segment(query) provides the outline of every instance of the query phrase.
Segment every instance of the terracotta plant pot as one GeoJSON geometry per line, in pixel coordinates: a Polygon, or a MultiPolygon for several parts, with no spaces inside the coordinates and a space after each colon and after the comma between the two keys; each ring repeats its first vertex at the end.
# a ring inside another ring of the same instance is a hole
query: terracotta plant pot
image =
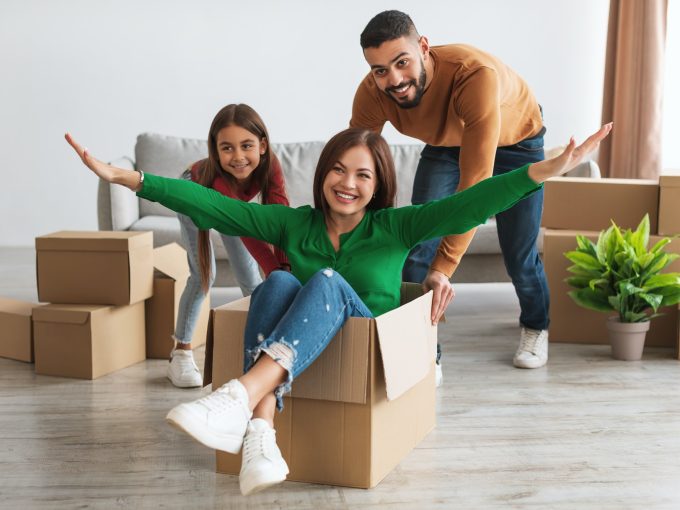
{"type": "Polygon", "coordinates": [[[621,323],[618,316],[609,317],[606,324],[612,349],[612,358],[619,360],[634,361],[641,360],[646,334],[650,327],[650,322],[621,323]]]}

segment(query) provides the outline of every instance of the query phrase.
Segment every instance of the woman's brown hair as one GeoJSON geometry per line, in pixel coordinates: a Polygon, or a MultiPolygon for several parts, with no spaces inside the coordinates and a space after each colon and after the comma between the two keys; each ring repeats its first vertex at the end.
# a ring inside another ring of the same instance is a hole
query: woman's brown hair
{"type": "Polygon", "coordinates": [[[396,175],[393,158],[387,143],[381,135],[366,129],[351,128],[340,132],[332,137],[324,147],[320,156],[316,169],[313,186],[314,205],[316,209],[321,209],[326,217],[329,213],[329,206],[323,194],[323,185],[325,178],[346,151],[357,146],[365,146],[370,152],[374,160],[376,176],[376,189],[374,197],[367,205],[367,209],[375,210],[394,206],[396,191],[396,175]]]}
{"type": "MultiPolygon", "coordinates": [[[[221,109],[213,119],[208,136],[208,157],[198,172],[196,182],[207,187],[212,187],[213,182],[218,175],[226,179],[234,191],[237,186],[237,180],[230,174],[221,168],[217,146],[217,136],[220,130],[229,126],[238,126],[255,135],[260,142],[266,141],[265,152],[260,157],[260,163],[251,175],[252,182],[259,188],[262,203],[267,203],[269,183],[274,156],[271,150],[268,133],[264,122],[254,109],[244,104],[230,104],[221,109]]],[[[198,235],[198,254],[202,288],[206,294],[209,289],[211,259],[209,231],[201,230],[198,235]]]]}

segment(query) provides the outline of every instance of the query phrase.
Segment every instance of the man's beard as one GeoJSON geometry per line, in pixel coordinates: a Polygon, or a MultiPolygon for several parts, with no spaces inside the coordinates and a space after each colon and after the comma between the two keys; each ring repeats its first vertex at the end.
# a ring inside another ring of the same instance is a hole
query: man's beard
{"type": "Polygon", "coordinates": [[[383,92],[401,108],[406,109],[415,108],[420,102],[425,90],[426,76],[425,67],[421,60],[421,71],[417,80],[412,80],[407,83],[415,88],[415,94],[412,100],[406,101],[401,101],[394,97],[390,92],[402,87],[405,84],[403,83],[395,87],[389,87],[383,92]]]}

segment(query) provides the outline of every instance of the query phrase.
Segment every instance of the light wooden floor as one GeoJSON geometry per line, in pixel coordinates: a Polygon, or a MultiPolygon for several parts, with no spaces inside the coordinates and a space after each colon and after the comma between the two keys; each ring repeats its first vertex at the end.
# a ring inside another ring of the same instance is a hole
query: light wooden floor
{"type": "MultiPolygon", "coordinates": [[[[174,389],[165,379],[165,361],[148,361],[92,382],[34,375],[31,365],[0,359],[0,507],[9,509],[58,508],[284,508],[288,509],[365,508],[415,509],[436,508],[550,508],[565,509],[680,508],[680,364],[670,350],[648,349],[642,362],[612,361],[607,347],[552,344],[549,366],[536,370],[516,370],[509,363],[515,347],[517,306],[510,284],[467,284],[457,286],[457,299],[439,333],[444,345],[444,386],[438,392],[438,427],[374,490],[359,490],[288,482],[247,499],[240,496],[236,477],[214,474],[214,453],[165,425],[164,416],[173,405],[198,396],[202,391],[174,389]]],[[[32,251],[0,249],[0,295],[35,300],[32,251]]],[[[218,291],[217,302],[239,295],[233,291],[218,291]]]]}

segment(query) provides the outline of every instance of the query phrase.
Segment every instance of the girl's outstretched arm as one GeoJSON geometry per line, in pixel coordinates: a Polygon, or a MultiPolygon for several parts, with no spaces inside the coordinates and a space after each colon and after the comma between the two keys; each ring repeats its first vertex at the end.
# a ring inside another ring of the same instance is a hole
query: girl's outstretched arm
{"type": "Polygon", "coordinates": [[[68,132],[65,136],[66,141],[70,144],[87,167],[100,178],[108,182],[122,185],[133,191],[138,191],[141,183],[141,173],[134,171],[125,170],[105,163],[95,158],[88,153],[87,149],[78,144],[68,132]]]}
{"type": "Polygon", "coordinates": [[[577,147],[572,136],[569,143],[565,149],[559,156],[536,163],[531,164],[528,171],[528,176],[537,183],[541,183],[550,178],[564,174],[575,167],[584,160],[587,155],[597,148],[600,142],[608,135],[612,128],[613,122],[604,125],[595,133],[586,139],[582,144],[577,147]]]}

